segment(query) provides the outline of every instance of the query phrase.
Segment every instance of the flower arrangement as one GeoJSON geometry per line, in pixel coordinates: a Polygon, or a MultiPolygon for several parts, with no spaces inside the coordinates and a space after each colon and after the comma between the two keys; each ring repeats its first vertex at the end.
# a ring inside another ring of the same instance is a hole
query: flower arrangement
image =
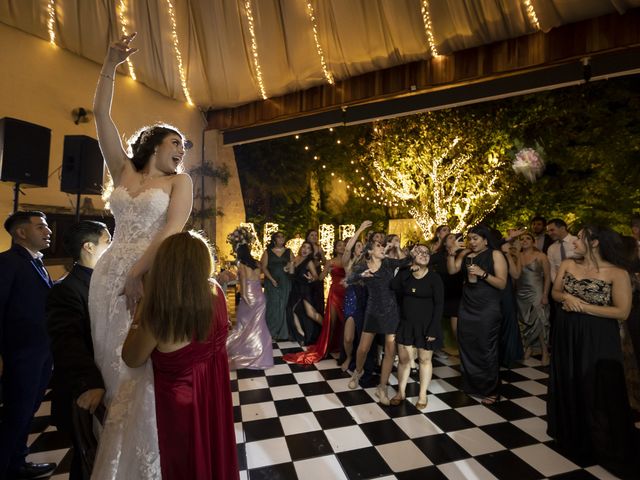
{"type": "Polygon", "coordinates": [[[512,166],[513,170],[526,178],[531,182],[535,182],[541,176],[545,168],[545,164],[540,154],[535,150],[531,148],[523,148],[518,152],[516,154],[512,166]]]}
{"type": "Polygon", "coordinates": [[[246,244],[250,245],[256,241],[256,237],[248,228],[243,226],[239,226],[231,233],[227,237],[227,243],[231,244],[234,252],[236,252],[238,246],[242,244],[246,244]]]}

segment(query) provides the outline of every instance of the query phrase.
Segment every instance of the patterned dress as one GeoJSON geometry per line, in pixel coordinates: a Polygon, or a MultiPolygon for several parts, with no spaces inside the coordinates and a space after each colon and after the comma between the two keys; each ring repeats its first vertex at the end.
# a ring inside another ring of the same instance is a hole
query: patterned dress
{"type": "MultiPolygon", "coordinates": [[[[622,478],[637,478],[637,471],[638,447],[626,391],[618,323],[616,319],[599,317],[579,312],[568,312],[558,308],[554,328],[547,408],[548,412],[548,434],[556,440],[561,448],[581,456],[595,458],[603,466],[622,478]]],[[[612,304],[612,284],[599,279],[577,279],[567,271],[562,279],[564,291],[590,304],[603,306],[612,304]]]]}

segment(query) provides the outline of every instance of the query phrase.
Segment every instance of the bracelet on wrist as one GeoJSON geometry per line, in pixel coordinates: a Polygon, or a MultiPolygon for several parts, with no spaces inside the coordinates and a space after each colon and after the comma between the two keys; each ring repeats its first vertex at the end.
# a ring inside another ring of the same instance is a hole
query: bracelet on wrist
{"type": "Polygon", "coordinates": [[[487,279],[489,275],[488,272],[484,272],[480,277],[481,280],[485,280],[487,279]]]}

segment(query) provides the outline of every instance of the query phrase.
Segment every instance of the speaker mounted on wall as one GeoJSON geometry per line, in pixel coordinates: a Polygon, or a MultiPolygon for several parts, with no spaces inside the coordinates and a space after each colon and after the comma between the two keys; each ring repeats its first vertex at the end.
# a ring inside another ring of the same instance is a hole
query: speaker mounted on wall
{"type": "Polygon", "coordinates": [[[102,194],[104,162],[97,140],[87,136],[81,135],[68,135],[64,137],[64,144],[61,181],[61,191],[74,194],[93,194],[98,195],[102,194]]]}
{"type": "Polygon", "coordinates": [[[0,120],[0,180],[26,186],[47,187],[51,138],[51,129],[13,118],[5,117],[0,120]]]}

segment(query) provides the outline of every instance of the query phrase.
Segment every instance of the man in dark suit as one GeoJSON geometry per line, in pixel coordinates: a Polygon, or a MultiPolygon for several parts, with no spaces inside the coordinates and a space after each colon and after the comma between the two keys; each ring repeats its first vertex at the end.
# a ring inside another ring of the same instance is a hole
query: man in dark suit
{"type": "Polygon", "coordinates": [[[91,417],[100,403],[105,392],[103,380],[99,370],[94,361],[88,305],[88,294],[91,275],[97,261],[110,244],[111,238],[109,231],[104,223],[92,221],[81,221],[65,233],[64,244],[65,250],[72,256],[74,263],[73,269],[65,278],[54,285],[49,294],[46,307],[47,323],[54,363],[52,409],[53,421],[59,430],[70,435],[74,447],[74,451],[69,480],[83,479],[83,468],[80,445],[77,440],[79,432],[73,432],[72,411],[73,403],[84,410],[83,424],[91,425],[91,417]]]}
{"type": "Polygon", "coordinates": [[[0,423],[0,478],[33,478],[50,472],[56,468],[55,463],[36,464],[24,461],[28,451],[26,444],[33,416],[39,407],[50,378],[52,365],[49,340],[45,324],[45,304],[52,282],[42,262],[40,251],[49,247],[51,231],[42,212],[14,212],[3,225],[12,237],[12,247],[7,251],[0,253],[0,371],[4,402],[3,417],[0,423]]]}
{"type": "Polygon", "coordinates": [[[549,247],[554,241],[546,232],[547,221],[546,221],[545,217],[539,216],[534,216],[531,220],[530,224],[532,233],[533,233],[535,241],[535,246],[541,251],[546,254],[549,247]]]}

